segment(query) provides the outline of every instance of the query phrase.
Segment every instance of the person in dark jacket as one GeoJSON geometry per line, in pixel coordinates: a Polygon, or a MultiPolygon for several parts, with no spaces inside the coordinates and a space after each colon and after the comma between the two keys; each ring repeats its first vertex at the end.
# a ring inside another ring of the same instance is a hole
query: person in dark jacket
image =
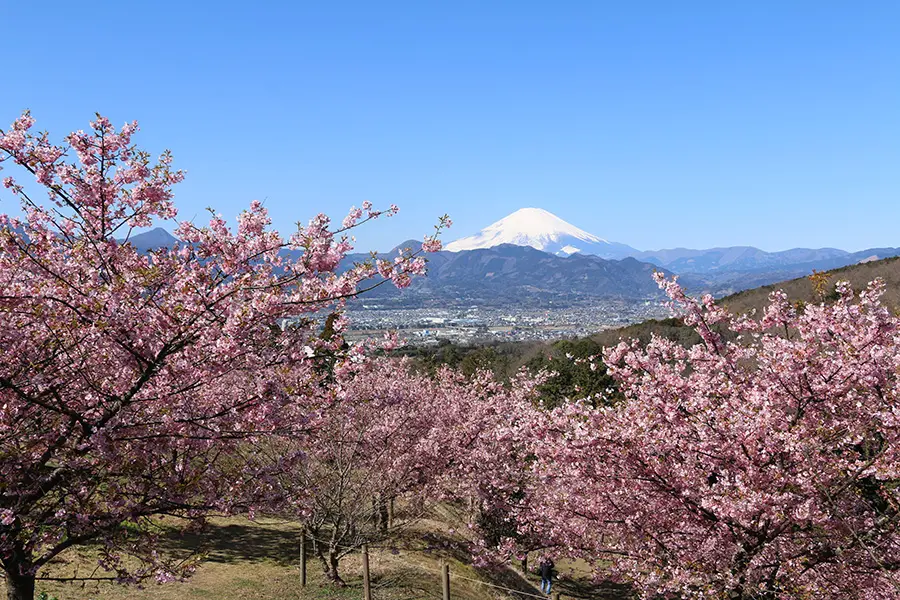
{"type": "Polygon", "coordinates": [[[549,595],[551,591],[553,574],[555,565],[552,559],[548,556],[544,556],[543,560],[540,562],[539,567],[541,578],[541,591],[549,595]]]}

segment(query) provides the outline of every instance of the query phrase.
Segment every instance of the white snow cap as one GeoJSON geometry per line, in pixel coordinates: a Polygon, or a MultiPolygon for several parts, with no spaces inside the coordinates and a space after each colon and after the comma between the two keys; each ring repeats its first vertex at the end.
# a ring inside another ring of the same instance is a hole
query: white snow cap
{"type": "Polygon", "coordinates": [[[580,250],[570,243],[576,239],[593,244],[609,244],[606,240],[582,230],[541,208],[522,208],[485,228],[475,235],[460,239],[446,245],[444,249],[453,252],[493,247],[502,244],[512,244],[522,246],[530,246],[539,250],[570,254],[580,250]]]}

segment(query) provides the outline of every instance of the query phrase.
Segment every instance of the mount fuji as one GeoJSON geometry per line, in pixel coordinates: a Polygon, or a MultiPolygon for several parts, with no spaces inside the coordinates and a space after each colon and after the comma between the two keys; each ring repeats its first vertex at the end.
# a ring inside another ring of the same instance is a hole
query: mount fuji
{"type": "Polygon", "coordinates": [[[446,245],[444,249],[451,252],[490,248],[504,244],[531,247],[541,251],[565,257],[577,253],[594,255],[608,259],[619,259],[640,253],[633,248],[624,244],[609,241],[587,232],[540,208],[522,208],[483,229],[477,234],[457,240],[446,245]]]}

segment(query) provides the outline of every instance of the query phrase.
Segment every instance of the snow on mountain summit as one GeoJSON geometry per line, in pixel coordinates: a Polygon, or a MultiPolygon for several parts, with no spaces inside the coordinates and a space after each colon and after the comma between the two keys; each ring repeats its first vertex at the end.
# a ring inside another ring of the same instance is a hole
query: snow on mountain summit
{"type": "Polygon", "coordinates": [[[509,244],[532,247],[545,252],[566,256],[578,252],[612,258],[625,254],[619,249],[627,246],[610,242],[587,232],[540,208],[522,208],[483,229],[477,234],[457,240],[446,245],[444,249],[453,252],[494,247],[501,244],[509,244]]]}
{"type": "Polygon", "coordinates": [[[457,251],[491,247],[506,243],[530,247],[546,251],[550,246],[554,246],[565,236],[591,243],[605,243],[603,239],[579,229],[549,212],[539,208],[522,208],[481,230],[478,234],[458,240],[449,244],[444,248],[450,251],[457,251]]]}

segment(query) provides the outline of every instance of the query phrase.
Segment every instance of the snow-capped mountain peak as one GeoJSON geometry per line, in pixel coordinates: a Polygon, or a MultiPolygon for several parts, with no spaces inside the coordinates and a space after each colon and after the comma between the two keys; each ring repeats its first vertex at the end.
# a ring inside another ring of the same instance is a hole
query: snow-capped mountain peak
{"type": "Polygon", "coordinates": [[[512,244],[522,246],[529,246],[542,251],[565,256],[578,252],[603,256],[617,257],[623,253],[617,249],[622,245],[613,243],[587,232],[540,208],[522,208],[483,229],[477,234],[454,241],[445,246],[446,250],[453,252],[494,247],[501,244],[512,244]]]}
{"type": "MultiPolygon", "coordinates": [[[[483,229],[478,234],[458,240],[447,245],[446,250],[457,251],[491,247],[506,243],[524,246],[530,246],[547,252],[549,247],[554,246],[564,237],[572,238],[590,243],[603,243],[607,241],[580,229],[545,210],[538,208],[522,208],[483,229]]],[[[554,251],[563,249],[564,244],[554,251]]]]}

